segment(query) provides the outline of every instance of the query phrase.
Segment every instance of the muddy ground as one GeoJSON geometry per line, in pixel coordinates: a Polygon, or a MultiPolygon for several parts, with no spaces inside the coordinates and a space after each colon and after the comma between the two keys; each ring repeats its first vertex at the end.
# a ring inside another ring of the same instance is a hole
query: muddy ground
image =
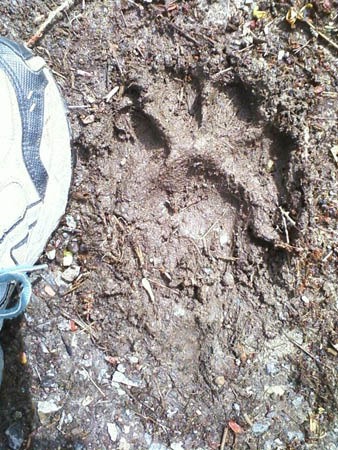
{"type": "MultiPolygon", "coordinates": [[[[34,282],[34,298],[22,320],[8,324],[1,333],[7,362],[0,407],[0,449],[188,450],[192,449],[338,449],[336,364],[338,355],[336,262],[337,254],[337,46],[337,1],[317,1],[300,13],[301,4],[295,5],[299,15],[294,30],[284,18],[292,5],[281,2],[258,2],[258,12],[251,0],[220,1],[93,1],[78,2],[60,16],[34,45],[34,52],[44,57],[52,69],[68,105],[77,161],[68,211],[40,260],[49,262],[49,270],[34,282]]],[[[61,1],[2,1],[0,34],[26,43],[61,1]]]]}

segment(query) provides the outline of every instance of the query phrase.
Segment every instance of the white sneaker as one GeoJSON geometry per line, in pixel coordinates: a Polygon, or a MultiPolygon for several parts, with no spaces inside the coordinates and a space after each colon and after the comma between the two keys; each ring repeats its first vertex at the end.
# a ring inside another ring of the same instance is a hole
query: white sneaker
{"type": "MultiPolygon", "coordinates": [[[[1,100],[0,115],[0,201],[1,208],[0,221],[0,330],[4,319],[16,317],[23,311],[30,297],[30,285],[27,273],[34,269],[32,266],[41,254],[51,234],[55,229],[65,210],[72,173],[72,160],[70,144],[70,133],[64,104],[58,88],[51,73],[42,59],[33,55],[27,48],[4,38],[0,38],[0,96],[1,100]],[[10,297],[14,285],[21,285],[21,292],[15,304],[11,306],[10,297]]],[[[3,363],[0,352],[0,370],[3,363]]]]}

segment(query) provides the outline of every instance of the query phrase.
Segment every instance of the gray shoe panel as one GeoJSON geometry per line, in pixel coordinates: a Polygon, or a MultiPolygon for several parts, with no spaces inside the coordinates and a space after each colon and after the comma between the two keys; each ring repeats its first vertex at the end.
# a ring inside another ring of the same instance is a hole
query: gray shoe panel
{"type": "Polygon", "coordinates": [[[47,83],[47,79],[42,71],[36,72],[32,71],[25,63],[25,58],[31,55],[30,51],[24,47],[10,42],[6,39],[0,37],[0,67],[7,75],[16,93],[22,124],[22,147],[23,159],[28,172],[40,197],[43,198],[45,194],[48,179],[48,175],[42,162],[40,156],[40,146],[44,122],[44,93],[47,83]]]}

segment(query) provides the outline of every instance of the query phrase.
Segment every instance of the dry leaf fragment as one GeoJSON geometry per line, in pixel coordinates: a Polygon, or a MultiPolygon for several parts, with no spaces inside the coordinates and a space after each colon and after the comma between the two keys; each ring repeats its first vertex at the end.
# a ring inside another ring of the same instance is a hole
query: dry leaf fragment
{"type": "Polygon", "coordinates": [[[257,5],[255,5],[252,13],[254,18],[260,20],[260,19],[264,19],[266,18],[268,13],[265,11],[260,11],[257,5]]]}
{"type": "Polygon", "coordinates": [[[334,145],[330,150],[331,153],[337,165],[338,163],[338,145],[334,145]]]}
{"type": "Polygon", "coordinates": [[[240,426],[234,421],[229,421],[228,424],[229,428],[236,434],[239,434],[244,432],[243,428],[240,426]]]}
{"type": "Polygon", "coordinates": [[[27,356],[25,352],[21,352],[20,355],[20,362],[22,365],[26,365],[28,360],[27,356]]]}
{"type": "Polygon", "coordinates": [[[155,300],[155,298],[150,284],[147,278],[143,278],[142,281],[142,285],[144,289],[145,289],[148,294],[151,301],[154,302],[155,300]]]}
{"type": "Polygon", "coordinates": [[[291,7],[288,11],[286,15],[286,20],[290,25],[292,29],[295,28],[296,25],[295,24],[298,18],[298,11],[293,7],[291,7]]]}
{"type": "Polygon", "coordinates": [[[78,327],[73,319],[72,318],[69,322],[70,329],[73,333],[74,332],[78,330],[78,327]]]}

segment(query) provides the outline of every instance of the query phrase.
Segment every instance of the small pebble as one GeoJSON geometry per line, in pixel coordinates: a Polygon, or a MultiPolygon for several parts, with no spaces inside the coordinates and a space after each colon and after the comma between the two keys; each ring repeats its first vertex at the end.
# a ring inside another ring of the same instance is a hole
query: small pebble
{"type": "Polygon", "coordinates": [[[279,369],[275,362],[268,362],[266,365],[266,373],[269,375],[273,376],[279,373],[279,369]]]}
{"type": "Polygon", "coordinates": [[[67,251],[65,251],[63,257],[62,262],[62,264],[64,267],[68,267],[72,265],[73,261],[73,254],[71,252],[67,251]]]}
{"type": "Polygon", "coordinates": [[[74,240],[69,243],[67,247],[68,247],[69,251],[73,253],[74,254],[78,253],[79,251],[79,247],[78,242],[74,240]]]}
{"type": "Polygon", "coordinates": [[[282,49],[278,51],[278,55],[277,56],[278,61],[280,61],[284,58],[285,54],[285,51],[282,49]]]}
{"type": "Polygon", "coordinates": [[[210,275],[214,272],[213,271],[212,269],[208,267],[204,267],[203,269],[202,267],[203,272],[207,275],[209,276],[210,275]]]}
{"type": "Polygon", "coordinates": [[[57,405],[54,401],[55,400],[51,400],[49,401],[39,401],[37,405],[38,416],[39,416],[41,422],[43,423],[47,421],[49,415],[54,413],[61,409],[61,406],[57,405]]]}
{"type": "Polygon", "coordinates": [[[78,266],[71,266],[73,267],[68,267],[62,274],[61,276],[64,281],[68,282],[72,282],[79,276],[80,272],[80,267],[78,266]]]}
{"type": "Polygon", "coordinates": [[[74,218],[70,215],[66,215],[65,219],[66,221],[67,226],[69,230],[70,231],[74,231],[76,229],[77,225],[77,224],[74,218]]]}
{"type": "Polygon", "coordinates": [[[149,450],[168,450],[168,449],[165,445],[158,443],[152,443],[149,448],[149,450]]]}
{"type": "Polygon", "coordinates": [[[81,118],[83,124],[86,125],[93,123],[95,120],[95,116],[92,114],[89,115],[81,118]]]}
{"type": "Polygon", "coordinates": [[[117,448],[119,449],[117,450],[130,450],[131,448],[130,444],[127,441],[123,436],[120,440],[119,445],[117,448]]]}
{"type": "Polygon", "coordinates": [[[115,423],[107,423],[107,425],[108,433],[112,442],[116,442],[119,434],[119,430],[115,423]]]}
{"type": "Polygon", "coordinates": [[[139,359],[135,356],[129,356],[128,358],[131,364],[137,364],[139,363],[139,359]]]}
{"type": "Polygon", "coordinates": [[[184,448],[181,442],[177,442],[179,443],[172,443],[170,447],[171,450],[184,450],[184,448]]]}
{"type": "Polygon", "coordinates": [[[271,424],[271,422],[267,420],[263,420],[259,422],[255,422],[252,427],[252,432],[257,435],[260,435],[264,433],[270,428],[271,424]]]}
{"type": "Polygon", "coordinates": [[[118,364],[117,368],[116,368],[119,372],[124,373],[126,372],[126,368],[125,365],[124,365],[120,363],[121,364],[118,364]]]}
{"type": "Polygon", "coordinates": [[[299,408],[300,408],[303,402],[303,397],[299,396],[295,397],[292,401],[293,406],[298,409],[299,408]]]}
{"type": "Polygon", "coordinates": [[[53,249],[46,251],[46,255],[48,259],[49,260],[51,261],[55,259],[56,255],[56,250],[54,247],[53,249]]]}
{"type": "Polygon", "coordinates": [[[233,403],[233,409],[237,412],[235,413],[240,413],[240,411],[241,409],[239,404],[237,403],[233,403]]]}
{"type": "Polygon", "coordinates": [[[222,278],[222,283],[223,285],[228,287],[229,288],[233,288],[235,284],[235,281],[233,275],[229,272],[225,272],[222,278]]]}
{"type": "Polygon", "coordinates": [[[133,381],[128,378],[122,373],[118,371],[115,371],[112,378],[113,382],[123,384],[134,387],[138,387],[139,385],[139,384],[133,381]]]}
{"type": "Polygon", "coordinates": [[[11,425],[6,429],[5,433],[8,441],[8,445],[11,450],[19,450],[21,447],[23,443],[24,439],[24,434],[22,426],[20,422],[18,422],[11,425]]]}
{"type": "Polygon", "coordinates": [[[273,395],[272,394],[280,397],[284,395],[285,391],[285,386],[281,385],[274,385],[270,386],[266,386],[265,388],[265,392],[269,395],[273,395]]]}
{"type": "Polygon", "coordinates": [[[292,441],[297,441],[298,443],[303,442],[304,442],[305,438],[304,434],[300,431],[288,431],[287,433],[287,437],[290,443],[294,442],[292,441]]]}
{"type": "Polygon", "coordinates": [[[221,247],[223,247],[229,243],[230,239],[228,233],[223,230],[221,230],[219,235],[219,239],[221,247]]]}
{"type": "Polygon", "coordinates": [[[220,387],[224,385],[225,383],[225,377],[223,376],[219,376],[215,378],[215,383],[218,384],[216,385],[220,387]]]}
{"type": "Polygon", "coordinates": [[[50,285],[46,285],[44,288],[44,292],[50,297],[54,297],[55,296],[55,292],[51,286],[50,285]]]}

